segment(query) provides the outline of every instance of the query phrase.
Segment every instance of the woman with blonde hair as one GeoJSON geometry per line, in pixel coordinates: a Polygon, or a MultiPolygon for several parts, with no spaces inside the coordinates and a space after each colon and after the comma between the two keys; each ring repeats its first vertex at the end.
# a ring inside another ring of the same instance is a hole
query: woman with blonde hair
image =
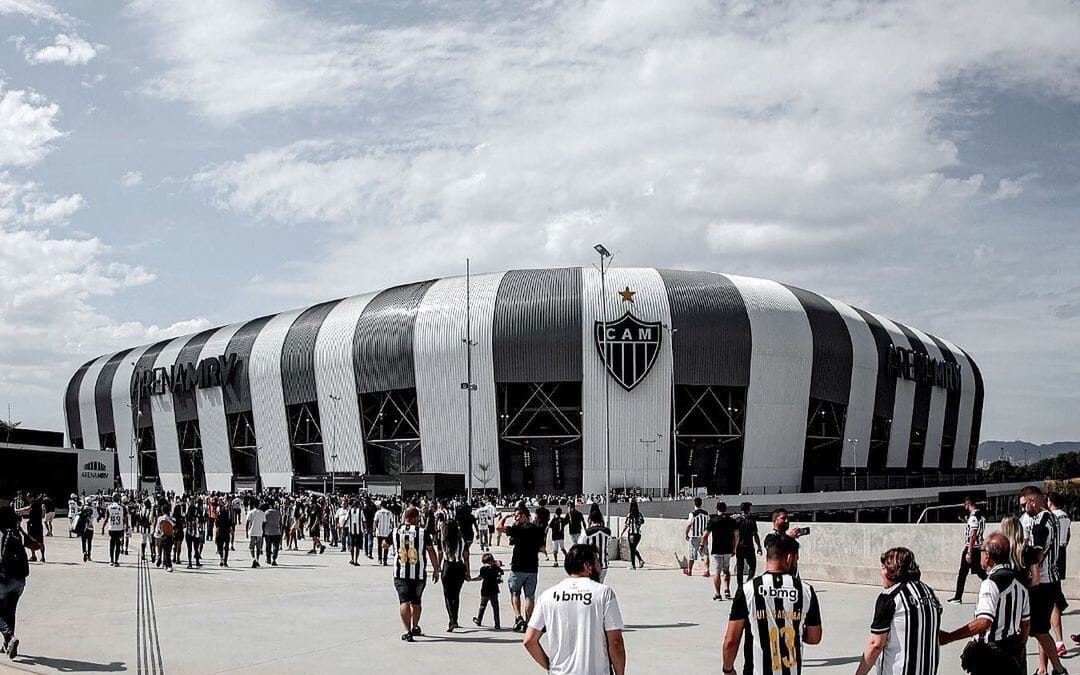
{"type": "Polygon", "coordinates": [[[1009,540],[1010,556],[1010,564],[1019,574],[1019,578],[1025,586],[1029,585],[1028,562],[1026,539],[1022,524],[1017,516],[1011,515],[1004,518],[1001,522],[1001,533],[1009,540]]]}

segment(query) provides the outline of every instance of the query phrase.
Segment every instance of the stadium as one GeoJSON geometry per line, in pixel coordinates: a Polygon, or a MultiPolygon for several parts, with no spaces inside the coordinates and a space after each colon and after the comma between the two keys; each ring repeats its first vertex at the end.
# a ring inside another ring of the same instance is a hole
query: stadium
{"type": "Polygon", "coordinates": [[[707,272],[640,268],[562,268],[521,270],[423,281],[323,303],[99,356],[79,367],[68,384],[64,404],[69,443],[77,448],[115,451],[116,473],[125,487],[154,483],[169,491],[256,489],[354,485],[415,481],[463,486],[469,474],[474,488],[507,493],[600,493],[606,489],[656,494],[690,490],[724,495],[962,484],[973,473],[984,389],[977,365],[965,351],[947,340],[819,294],[770,280],[707,272]]]}

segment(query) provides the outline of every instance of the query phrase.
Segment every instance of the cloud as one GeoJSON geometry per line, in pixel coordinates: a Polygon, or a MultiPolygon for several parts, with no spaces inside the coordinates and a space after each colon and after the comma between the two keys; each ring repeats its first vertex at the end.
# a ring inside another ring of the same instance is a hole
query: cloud
{"type": "Polygon", "coordinates": [[[97,52],[95,46],[79,36],[60,33],[55,36],[53,44],[37,49],[26,49],[25,54],[26,61],[31,64],[54,63],[61,63],[69,66],[84,65],[94,58],[97,52]]]}
{"type": "Polygon", "coordinates": [[[126,172],[119,180],[119,183],[124,187],[130,188],[139,185],[143,179],[143,174],[138,170],[126,172]]]}
{"type": "Polygon", "coordinates": [[[3,82],[0,80],[0,168],[7,166],[24,166],[36,163],[52,149],[51,142],[61,137],[63,133],[55,126],[59,113],[59,106],[54,103],[47,103],[43,97],[35,93],[22,90],[4,90],[3,82]]]}
{"type": "Polygon", "coordinates": [[[0,0],[0,15],[8,15],[12,14],[24,16],[34,21],[43,20],[56,24],[65,25],[71,22],[70,17],[56,9],[52,4],[39,0],[0,0]]]}
{"type": "Polygon", "coordinates": [[[52,195],[46,192],[41,184],[31,181],[19,181],[8,171],[2,171],[0,175],[0,226],[62,224],[87,204],[84,197],[79,193],[63,196],[52,195]]]}

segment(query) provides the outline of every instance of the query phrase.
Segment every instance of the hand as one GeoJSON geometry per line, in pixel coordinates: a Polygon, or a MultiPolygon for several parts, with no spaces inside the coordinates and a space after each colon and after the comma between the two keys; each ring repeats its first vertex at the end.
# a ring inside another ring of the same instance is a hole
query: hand
{"type": "Polygon", "coordinates": [[[966,563],[970,564],[972,559],[971,552],[969,551],[965,553],[964,559],[966,563]]]}
{"type": "Polygon", "coordinates": [[[439,582],[440,575],[438,570],[437,569],[433,571],[433,583],[436,584],[439,582]]]}
{"type": "Polygon", "coordinates": [[[950,637],[950,633],[943,630],[938,630],[938,637],[940,645],[947,645],[952,641],[950,637]]]}
{"type": "Polygon", "coordinates": [[[760,556],[761,554],[762,556],[763,552],[761,548],[759,546],[756,550],[756,554],[760,556]]]}

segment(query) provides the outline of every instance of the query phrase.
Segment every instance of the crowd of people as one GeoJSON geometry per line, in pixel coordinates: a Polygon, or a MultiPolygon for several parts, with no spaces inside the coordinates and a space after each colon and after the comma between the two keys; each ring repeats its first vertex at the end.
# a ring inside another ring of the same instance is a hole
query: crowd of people
{"type": "MultiPolygon", "coordinates": [[[[505,498],[450,499],[408,498],[387,495],[261,494],[150,495],[121,491],[84,497],[72,495],[68,505],[70,536],[80,538],[84,562],[94,561],[94,535],[108,533],[109,565],[118,566],[126,554],[171,573],[176,566],[202,567],[205,543],[212,542],[218,566],[228,567],[239,531],[247,544],[251,567],[276,566],[281,547],[319,556],[331,547],[349,555],[349,563],[392,567],[404,642],[414,642],[423,632],[420,622],[427,583],[440,584],[450,633],[460,628],[462,589],[468,581],[479,581],[479,604],[471,622],[482,627],[490,608],[493,630],[502,630],[499,597],[504,584],[510,596],[513,624],[531,658],[550,673],[623,674],[626,662],[621,609],[615,592],[605,584],[613,538],[626,537],[632,570],[647,565],[639,550],[645,521],[635,500],[628,504],[618,533],[607,527],[600,499],[544,497],[508,502],[505,498]],[[541,559],[564,569],[568,578],[537,595],[541,559]],[[505,538],[512,551],[508,569],[491,552],[505,538]]],[[[1062,593],[1069,525],[1061,497],[1030,485],[1019,496],[1020,513],[1004,518],[999,530],[985,535],[986,524],[973,497],[965,502],[968,513],[955,594],[947,602],[961,603],[967,575],[979,575],[980,587],[973,620],[951,631],[942,626],[942,603],[922,578],[914,553],[906,547],[893,547],[881,553],[881,592],[872,610],[867,644],[856,665],[855,674],[934,675],[940,671],[940,645],[970,638],[961,655],[961,667],[970,674],[1018,675],[1026,672],[1026,646],[1033,638],[1039,651],[1036,675],[1067,673],[1060,657],[1066,653],[1060,617],[1067,604],[1062,593]]],[[[695,562],[702,559],[705,575],[713,577],[713,600],[731,602],[722,650],[723,674],[732,675],[741,655],[743,675],[801,673],[804,645],[822,641],[821,608],[816,590],[798,575],[799,539],[811,531],[806,527],[791,529],[787,509],[773,510],[770,529],[762,538],[748,501],[732,516],[723,501],[709,514],[698,497],[685,523],[686,555],[679,560],[684,574],[693,575],[695,562]],[[757,556],[765,554],[765,570],[757,576],[757,556]]],[[[54,535],[51,505],[42,497],[29,497],[19,509],[0,505],[0,628],[9,657],[16,656],[15,611],[33,560],[45,561],[45,539],[54,535]]]]}

